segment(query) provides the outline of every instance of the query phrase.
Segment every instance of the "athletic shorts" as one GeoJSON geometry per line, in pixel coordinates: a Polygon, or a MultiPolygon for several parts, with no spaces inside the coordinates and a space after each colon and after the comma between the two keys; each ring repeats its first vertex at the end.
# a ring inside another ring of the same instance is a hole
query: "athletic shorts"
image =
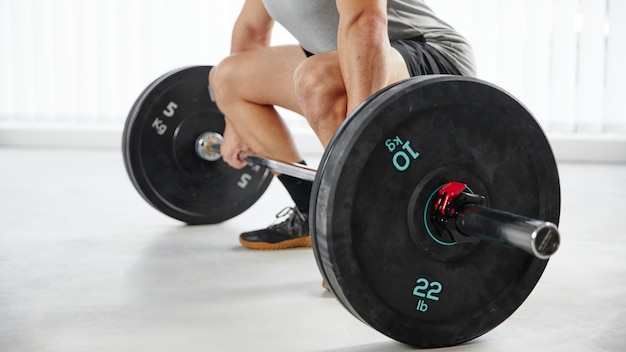
{"type": "MultiPolygon", "coordinates": [[[[433,74],[442,74],[461,75],[458,69],[443,55],[438,51],[427,44],[422,35],[412,38],[392,41],[390,45],[399,52],[405,60],[410,76],[415,76],[433,74]]],[[[303,49],[307,57],[315,55],[303,49]]]]}
{"type": "Polygon", "coordinates": [[[415,76],[433,74],[442,74],[461,75],[460,71],[442,54],[437,50],[426,43],[425,37],[421,36],[391,42],[391,46],[397,50],[403,57],[406,63],[411,76],[415,76]]]}

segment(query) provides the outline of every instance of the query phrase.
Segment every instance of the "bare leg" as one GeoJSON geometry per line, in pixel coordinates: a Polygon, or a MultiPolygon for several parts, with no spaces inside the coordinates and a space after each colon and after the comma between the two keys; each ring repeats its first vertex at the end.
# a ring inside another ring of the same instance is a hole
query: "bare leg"
{"type": "Polygon", "coordinates": [[[225,59],[211,71],[210,82],[216,98],[217,105],[226,117],[228,128],[232,128],[238,137],[255,153],[280,160],[296,162],[301,160],[288,129],[273,106],[280,106],[298,113],[303,114],[296,97],[293,79],[293,74],[296,68],[306,57],[299,46],[279,46],[234,54],[225,59]]]}
{"type": "MultiPolygon", "coordinates": [[[[237,158],[238,151],[251,151],[257,154],[276,159],[294,162],[302,160],[296,149],[290,134],[274,107],[280,106],[301,114],[301,110],[295,95],[293,76],[295,68],[307,57],[299,46],[285,46],[265,48],[232,55],[224,60],[211,71],[210,80],[218,106],[226,117],[226,128],[221,149],[223,160],[237,169],[246,164],[237,158]]],[[[242,233],[239,238],[243,246],[253,249],[281,249],[311,246],[307,216],[312,183],[286,175],[277,175],[279,179],[293,199],[296,206],[278,214],[285,220],[260,230],[242,233]]]]}
{"type": "MultiPolygon", "coordinates": [[[[294,75],[296,94],[304,115],[322,143],[326,147],[334,134],[348,114],[346,90],[342,75],[337,51],[315,55],[302,62],[297,68],[294,75]]],[[[390,66],[388,72],[390,72],[387,84],[388,85],[410,77],[404,59],[395,49],[390,48],[388,61],[390,66]]]]}

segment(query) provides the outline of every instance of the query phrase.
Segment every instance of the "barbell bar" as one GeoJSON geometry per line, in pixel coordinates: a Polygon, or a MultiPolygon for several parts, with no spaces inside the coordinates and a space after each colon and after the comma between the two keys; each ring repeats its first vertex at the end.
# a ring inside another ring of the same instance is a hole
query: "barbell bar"
{"type": "MultiPolygon", "coordinates": [[[[521,249],[540,259],[547,259],[556,252],[560,244],[560,236],[557,226],[550,222],[530,218],[480,205],[484,203],[483,197],[460,192],[466,191],[467,185],[452,181],[441,189],[440,197],[435,209],[442,209],[434,217],[434,221],[442,223],[452,220],[454,224],[448,224],[446,228],[440,228],[440,232],[447,231],[452,234],[455,241],[464,241],[463,236],[481,238],[494,241],[521,249]],[[457,210],[444,210],[448,205],[460,199],[467,200],[456,205],[457,210]],[[463,194],[465,198],[458,198],[463,194]]],[[[296,163],[281,161],[248,153],[241,153],[238,158],[253,166],[263,166],[275,172],[288,175],[305,180],[314,181],[317,173],[315,169],[296,163]]],[[[207,161],[215,161],[221,159],[220,149],[223,138],[218,132],[205,132],[200,135],[196,143],[198,156],[207,161]]]]}

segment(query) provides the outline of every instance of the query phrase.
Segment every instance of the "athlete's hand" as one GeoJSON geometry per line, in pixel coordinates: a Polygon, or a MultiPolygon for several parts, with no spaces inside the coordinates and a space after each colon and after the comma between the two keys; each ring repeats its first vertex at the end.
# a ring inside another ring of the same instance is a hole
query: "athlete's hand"
{"type": "Polygon", "coordinates": [[[240,155],[245,152],[250,154],[251,150],[247,145],[240,137],[233,128],[229,127],[228,121],[226,123],[225,130],[221,144],[220,151],[222,158],[228,165],[236,169],[241,169],[247,165],[246,161],[241,160],[240,155]]]}

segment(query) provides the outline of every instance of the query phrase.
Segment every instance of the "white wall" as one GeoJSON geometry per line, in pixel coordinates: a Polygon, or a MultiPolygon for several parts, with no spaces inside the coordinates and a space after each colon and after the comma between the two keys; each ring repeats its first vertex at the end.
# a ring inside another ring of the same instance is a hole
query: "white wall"
{"type": "MultiPolygon", "coordinates": [[[[230,30],[243,1],[177,0],[0,0],[0,144],[33,144],[29,137],[39,133],[46,143],[56,143],[45,139],[53,131],[103,131],[117,138],[132,102],[153,79],[176,67],[199,64],[215,64],[228,53],[230,30]]],[[[626,60],[626,0],[430,0],[439,14],[468,37],[475,47],[480,77],[502,86],[526,104],[553,139],[618,140],[618,153],[626,153],[626,117],[621,106],[625,95],[621,87],[626,80],[626,71],[620,68],[626,60]]],[[[99,137],[71,134],[65,142],[56,139],[57,144],[88,143],[99,137]]],[[[294,42],[284,30],[278,27],[275,44],[294,42]]],[[[290,123],[296,127],[304,126],[301,118],[289,115],[290,123]]],[[[105,137],[101,144],[117,144],[111,137],[105,137]]]]}

